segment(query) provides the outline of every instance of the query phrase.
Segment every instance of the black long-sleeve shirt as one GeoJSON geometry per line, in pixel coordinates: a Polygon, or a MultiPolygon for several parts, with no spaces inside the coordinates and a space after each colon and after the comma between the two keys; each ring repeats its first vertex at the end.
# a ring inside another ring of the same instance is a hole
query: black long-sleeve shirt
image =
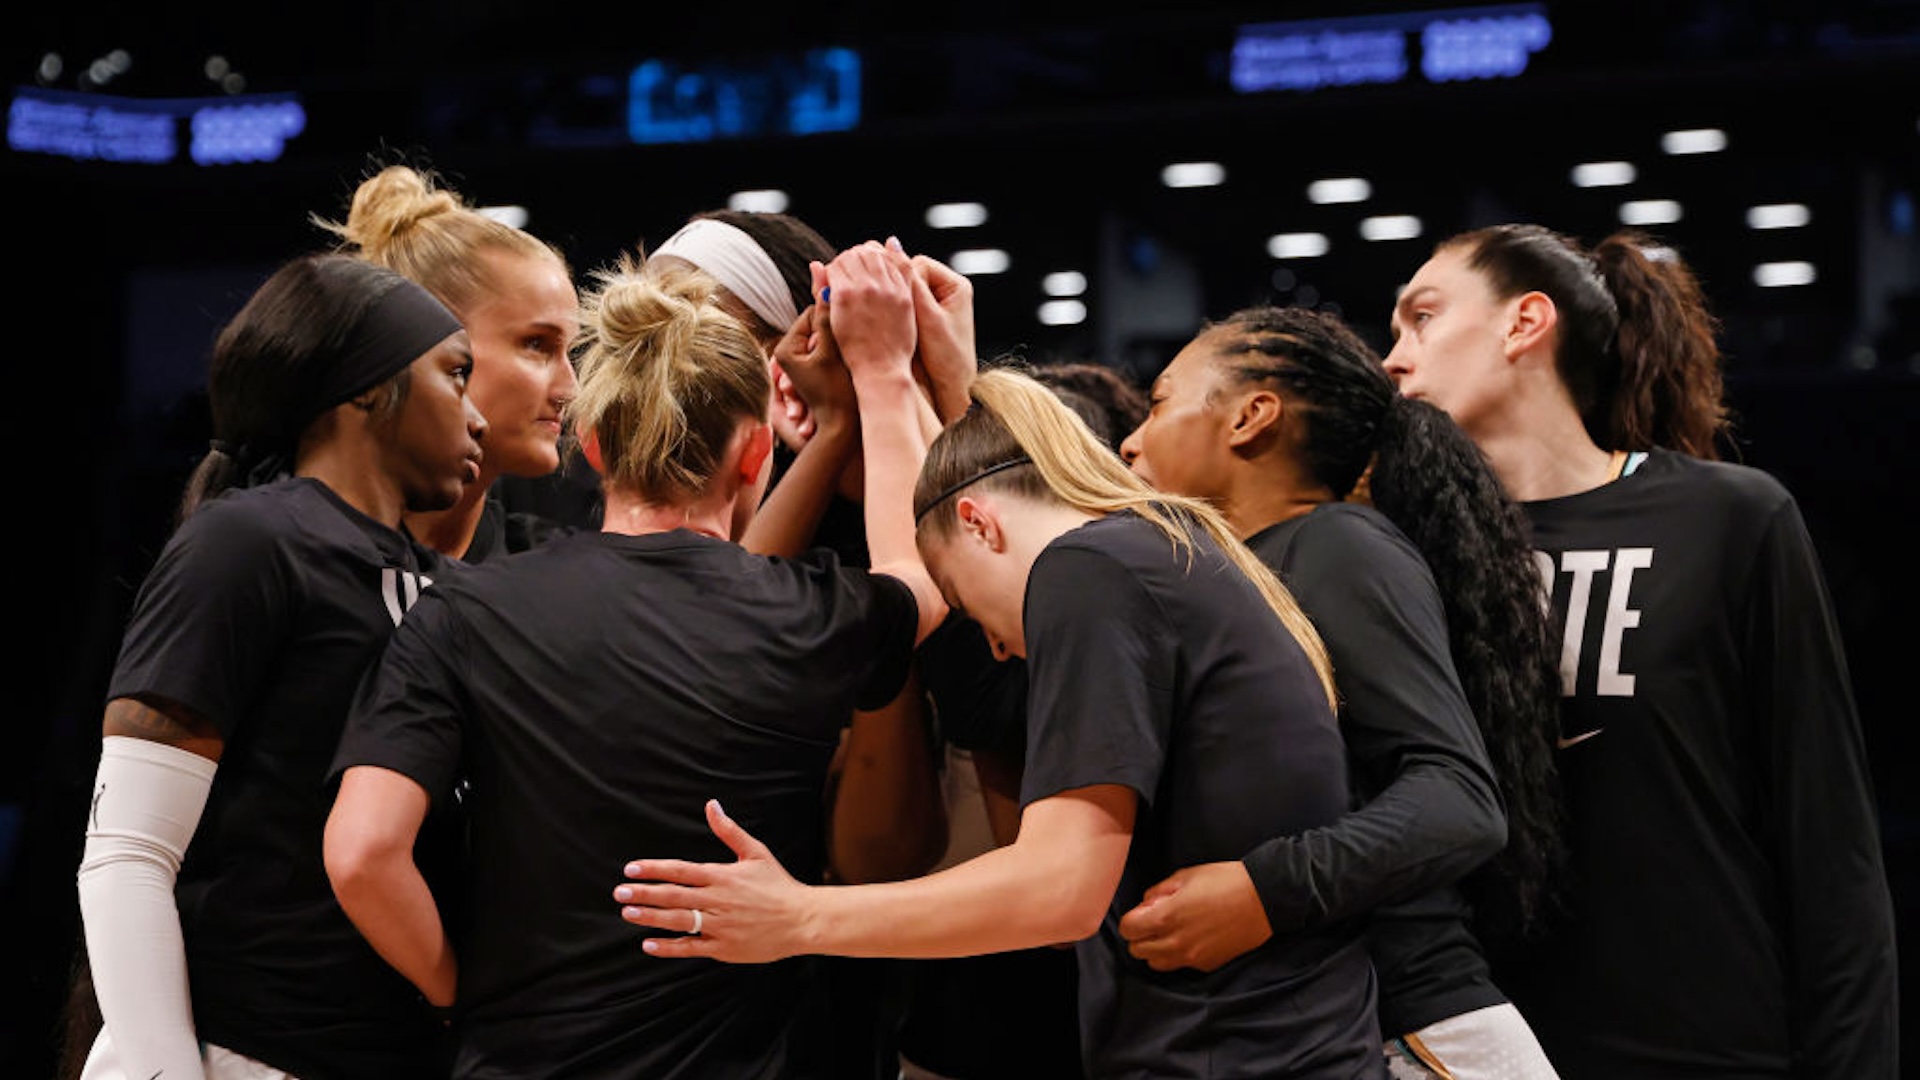
{"type": "Polygon", "coordinates": [[[1893,917],[1866,754],[1838,633],[1814,549],[1794,500],[1775,479],[1758,470],[1655,451],[1637,472],[1590,492],[1526,505],[1564,639],[1561,771],[1569,801],[1574,913],[1548,942],[1495,969],[1566,1080],[1621,1076],[1889,1080],[1897,1076],[1898,1017],[1893,917]]]}
{"type": "Polygon", "coordinates": [[[1391,1037],[1506,999],[1489,977],[1485,958],[1466,924],[1470,912],[1455,883],[1500,849],[1506,838],[1504,811],[1482,740],[1451,660],[1442,602],[1427,565],[1404,534],[1379,512],[1358,504],[1332,503],[1271,527],[1248,539],[1249,547],[1282,578],[1320,633],[1329,651],[1341,700],[1340,724],[1363,805],[1334,824],[1292,836],[1273,838],[1243,858],[1276,935],[1358,917],[1370,917],[1369,948],[1379,977],[1382,1032],[1391,1037]]]}

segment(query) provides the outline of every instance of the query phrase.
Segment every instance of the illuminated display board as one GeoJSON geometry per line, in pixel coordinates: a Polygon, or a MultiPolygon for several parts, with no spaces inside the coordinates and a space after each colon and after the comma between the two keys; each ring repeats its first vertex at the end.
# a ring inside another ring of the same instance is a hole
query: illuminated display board
{"type": "Polygon", "coordinates": [[[7,143],[11,150],[121,163],[168,164],[181,158],[183,124],[187,157],[197,165],[211,165],[278,161],[288,141],[305,130],[306,113],[296,94],[231,96],[218,98],[146,100],[38,89],[17,89],[7,113],[7,143]]]}
{"type": "Polygon", "coordinates": [[[816,49],[797,56],[783,56],[753,64],[689,63],[649,60],[634,68],[629,79],[628,134],[635,143],[676,143],[852,130],[861,116],[860,56],[851,49],[816,49]]]}
{"type": "Polygon", "coordinates": [[[1407,79],[1414,68],[1412,57],[1417,50],[1419,70],[1426,80],[1434,83],[1478,79],[1511,78],[1524,72],[1531,57],[1552,41],[1552,28],[1543,4],[1502,5],[1249,25],[1238,30],[1231,56],[1230,83],[1238,93],[1284,90],[1304,91],[1333,86],[1398,83],[1407,79]]]}

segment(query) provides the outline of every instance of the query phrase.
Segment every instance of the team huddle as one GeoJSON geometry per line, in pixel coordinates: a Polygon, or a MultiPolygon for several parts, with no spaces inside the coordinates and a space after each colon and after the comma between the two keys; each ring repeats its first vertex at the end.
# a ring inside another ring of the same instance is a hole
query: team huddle
{"type": "Polygon", "coordinates": [[[283,263],[219,333],[207,377],[214,438],[135,606],[112,677],[77,889],[100,1024],[81,1076],[116,1078],[1191,1077],[1325,1078],[1896,1077],[1894,922],[1864,746],[1818,558],[1792,495],[1761,470],[1719,460],[1728,426],[1712,320],[1683,260],[1632,231],[1588,245],[1532,223],[1487,227],[1442,240],[1399,292],[1384,357],[1330,311],[1257,304],[1207,320],[1145,387],[1106,366],[978,357],[970,282],[940,261],[879,238],[840,248],[791,215],[703,212],[651,251],[623,252],[580,282],[558,248],[480,213],[429,173],[396,164],[367,177],[328,249],[283,263]],[[953,755],[974,767],[991,842],[947,857],[953,755]],[[512,484],[569,475],[592,485],[577,514],[515,503],[512,484]]]}

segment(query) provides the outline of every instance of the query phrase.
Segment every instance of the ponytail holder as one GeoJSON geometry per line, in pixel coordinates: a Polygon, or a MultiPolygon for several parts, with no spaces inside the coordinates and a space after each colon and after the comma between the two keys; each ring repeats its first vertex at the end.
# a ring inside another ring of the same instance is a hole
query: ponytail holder
{"type": "Polygon", "coordinates": [[[283,452],[272,452],[261,455],[251,444],[214,438],[209,441],[209,451],[224,455],[233,462],[233,468],[241,478],[234,487],[252,487],[282,479],[292,474],[291,456],[283,452]]]}

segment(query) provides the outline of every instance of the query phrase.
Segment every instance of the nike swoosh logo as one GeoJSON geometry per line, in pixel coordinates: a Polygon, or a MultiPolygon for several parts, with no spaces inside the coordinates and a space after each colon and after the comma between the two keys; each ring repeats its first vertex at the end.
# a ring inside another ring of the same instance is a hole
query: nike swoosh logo
{"type": "Polygon", "coordinates": [[[1558,738],[1557,743],[1558,748],[1563,750],[1592,738],[1602,733],[1605,728],[1597,728],[1570,738],[1558,738]]]}

